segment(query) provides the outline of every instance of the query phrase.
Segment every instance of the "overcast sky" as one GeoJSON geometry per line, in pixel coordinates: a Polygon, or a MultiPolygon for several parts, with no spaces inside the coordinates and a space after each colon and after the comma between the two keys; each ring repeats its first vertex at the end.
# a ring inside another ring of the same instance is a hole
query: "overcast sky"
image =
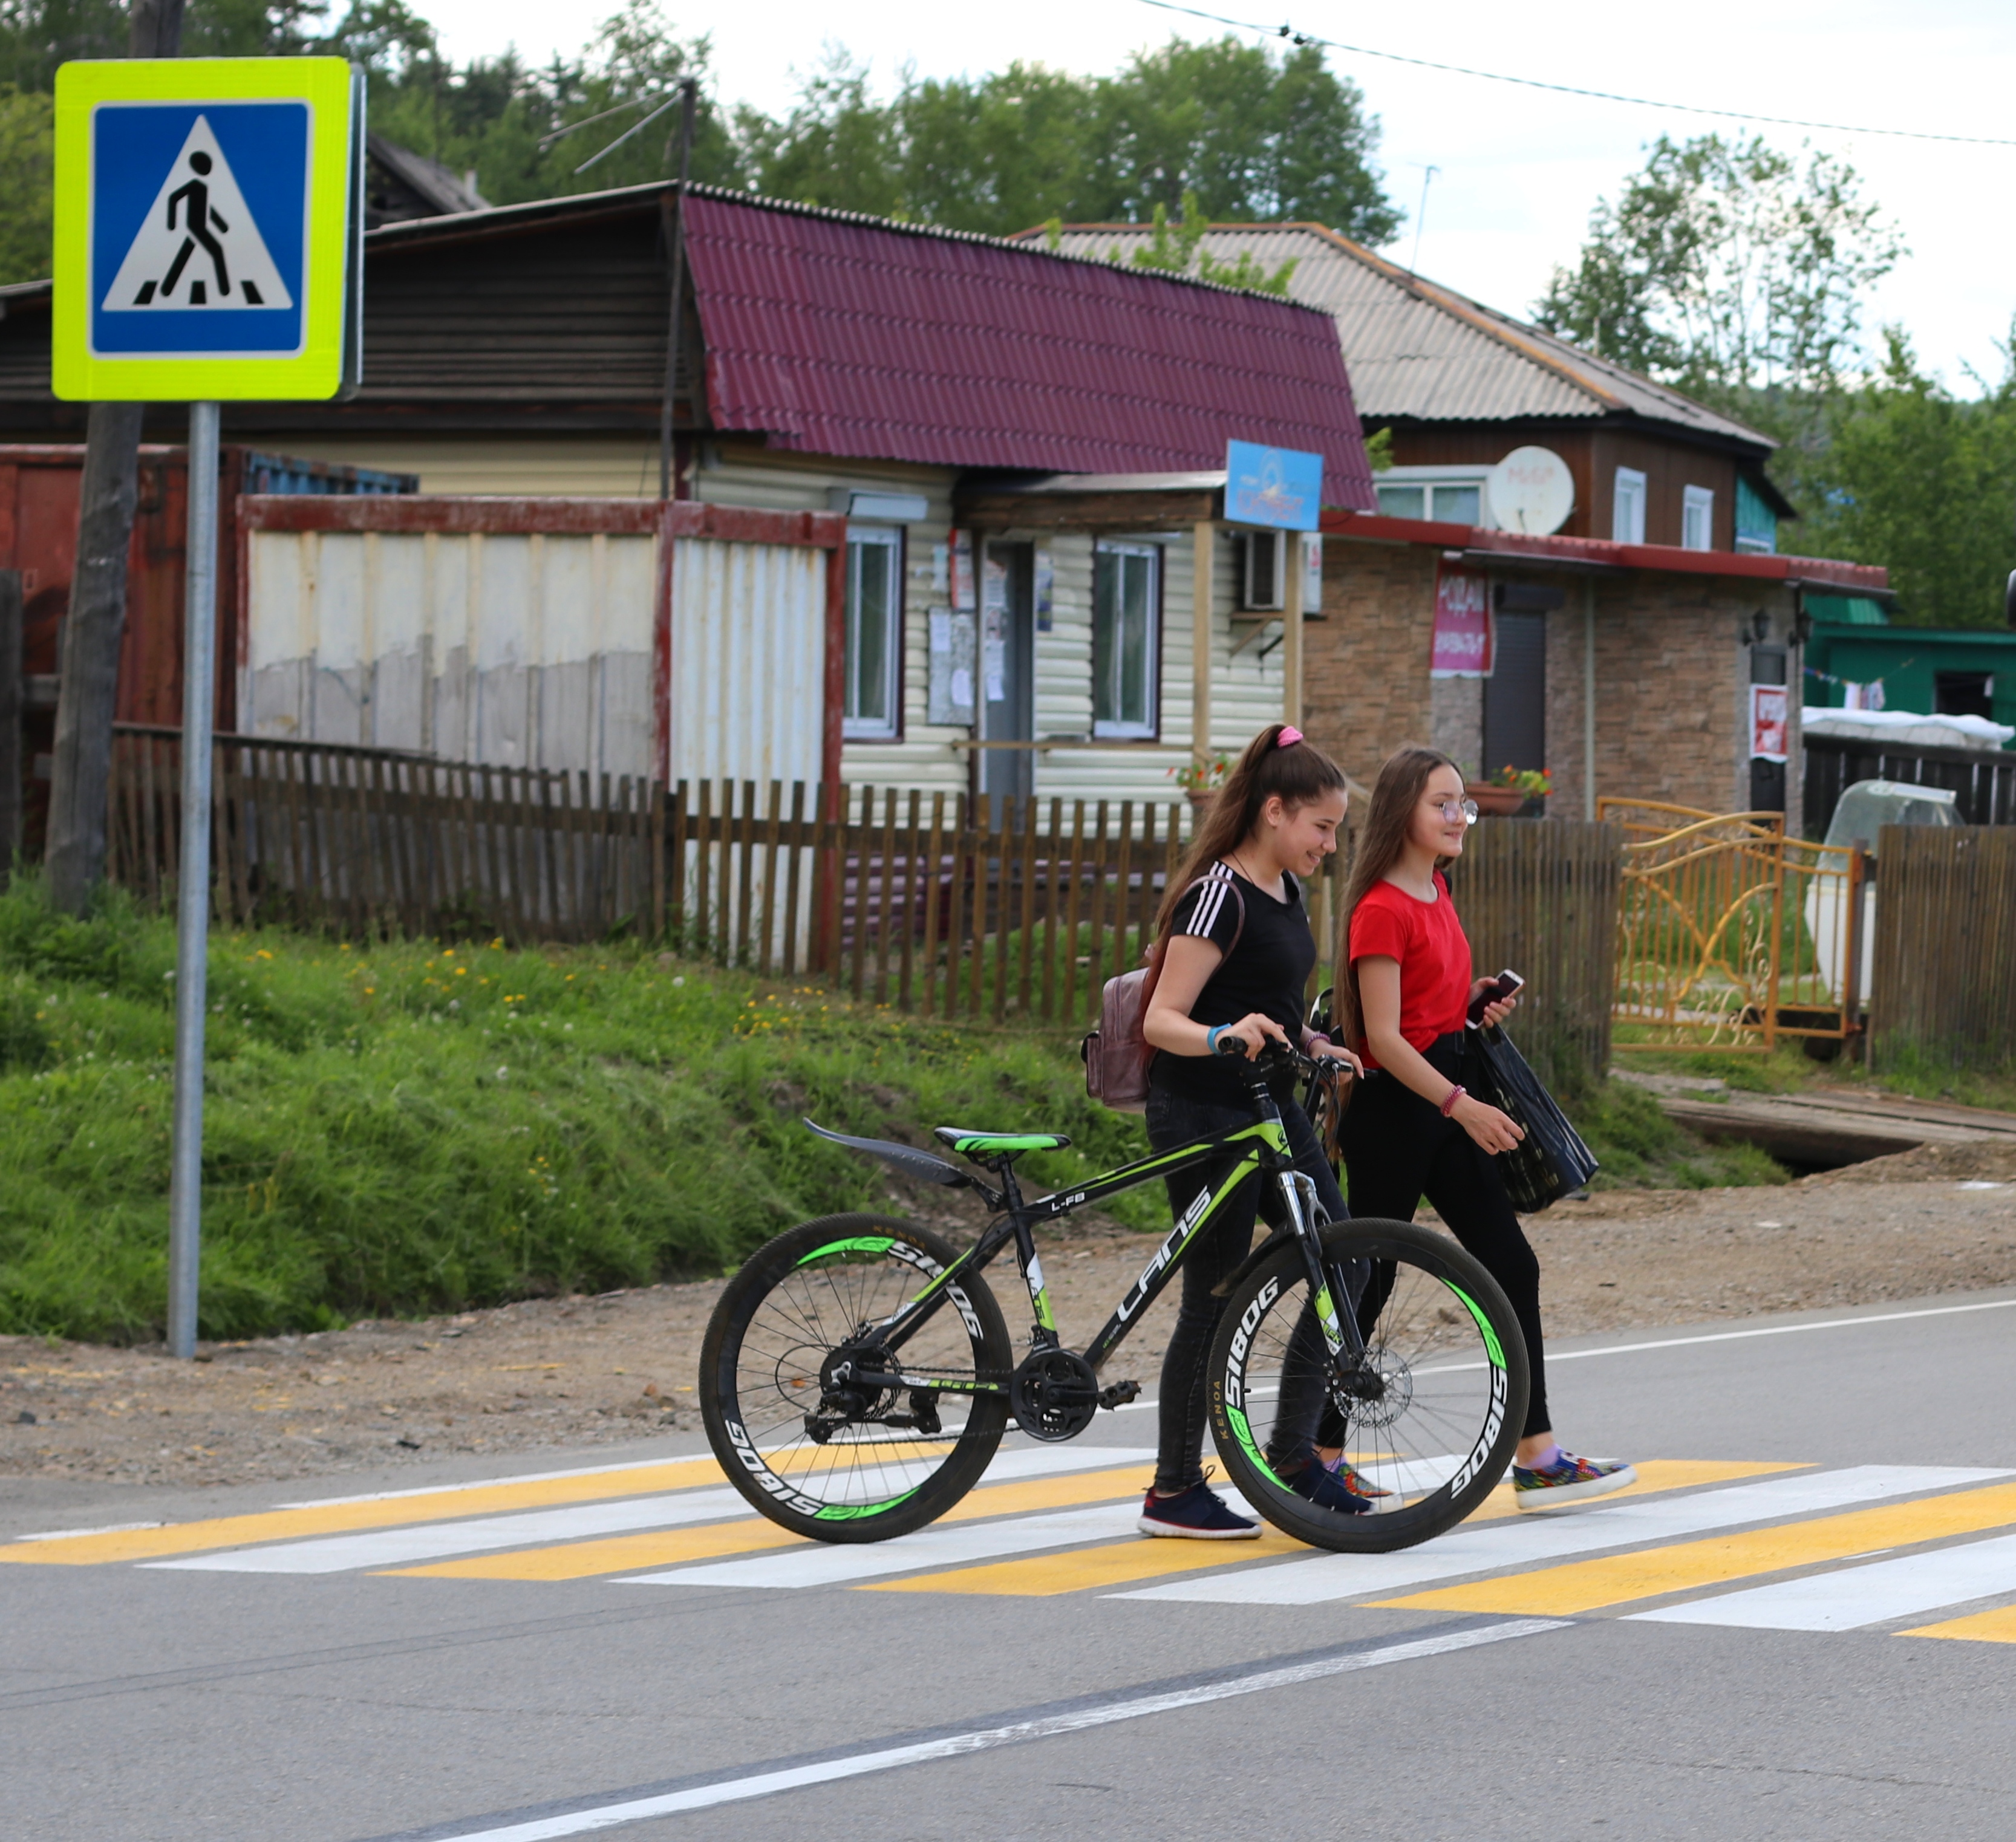
{"type": "MultiPolygon", "coordinates": [[[[2016,139],[2016,5],[1994,0],[1694,0],[1683,6],[1555,5],[1539,16],[1498,0],[1445,0],[1420,8],[1365,9],[1337,0],[1292,0],[1280,13],[1300,31],[1399,53],[1661,100],[1868,126],[2016,139]]],[[[1330,67],[1357,81],[1381,122],[1387,187],[1409,216],[1393,254],[1411,257],[1425,165],[1435,165],[1419,247],[1421,273],[1509,311],[1528,315],[1555,264],[1572,260],[1594,201],[1615,191],[1654,138],[1741,127],[1695,116],[1552,94],[1331,51],[1330,67]]],[[[680,32],[711,31],[719,94],[780,113],[829,40],[866,60],[884,94],[909,62],[923,75],[977,74],[1021,58],[1082,72],[1107,72],[1169,37],[1215,38],[1223,30],[1129,0],[1017,0],[1013,6],[949,7],[941,0],[877,0],[855,9],[792,0],[707,9],[664,0],[680,32]]],[[[1926,360],[1964,390],[1966,365],[1996,377],[2016,300],[2016,147],[1975,147],[1766,126],[1761,131],[1789,149],[1806,139],[1849,160],[1903,229],[1911,253],[1870,300],[1865,324],[1901,321],[1926,360]]],[[[578,50],[601,9],[593,0],[563,10],[545,0],[419,0],[453,59],[498,52],[513,42],[531,59],[578,50]]],[[[1208,11],[1265,20],[1281,1],[1198,0],[1208,11]]]]}

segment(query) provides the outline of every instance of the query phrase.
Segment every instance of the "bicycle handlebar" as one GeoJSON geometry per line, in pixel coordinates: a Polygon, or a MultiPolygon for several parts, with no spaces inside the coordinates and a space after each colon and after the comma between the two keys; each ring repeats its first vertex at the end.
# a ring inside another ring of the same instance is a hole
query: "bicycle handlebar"
{"type": "Polygon", "coordinates": [[[1284,1068],[1306,1078],[1327,1074],[1326,1062],[1341,1066],[1331,1058],[1312,1058],[1297,1049],[1269,1039],[1256,1057],[1247,1058],[1243,1054],[1244,1045],[1238,1038],[1229,1037],[1222,1041],[1215,1052],[1219,1056],[1237,1058],[1243,1064],[1243,1070],[1258,1083],[1284,1068]]]}

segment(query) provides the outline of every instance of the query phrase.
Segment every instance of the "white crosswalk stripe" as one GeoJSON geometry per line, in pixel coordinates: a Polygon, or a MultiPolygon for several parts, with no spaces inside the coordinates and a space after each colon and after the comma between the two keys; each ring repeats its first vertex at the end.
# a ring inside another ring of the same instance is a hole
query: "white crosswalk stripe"
{"type": "MultiPolygon", "coordinates": [[[[140,1563],[164,1570],[311,1574],[399,1566],[434,1560],[748,1515],[747,1501],[732,1488],[725,1487],[458,1521],[410,1525],[140,1563]]],[[[1145,1448],[1046,1447],[998,1453],[985,1481],[996,1483],[1143,1461],[1154,1455],[1145,1448]]],[[[884,1465],[882,1470],[891,1489],[900,1489],[927,1467],[884,1465]]]]}
{"type": "MultiPolygon", "coordinates": [[[[792,1549],[783,1553],[631,1577],[621,1583],[790,1589],[838,1585],[915,1570],[959,1567],[977,1561],[1134,1535],[1141,1508],[1132,1499],[1121,1503],[956,1527],[934,1527],[880,1544],[792,1549]]],[[[1240,1513],[1252,1513],[1237,1492],[1222,1492],[1228,1505],[1240,1513]]]]}
{"type": "Polygon", "coordinates": [[[1306,1605],[1393,1592],[1465,1575],[1522,1567],[1600,1550],[1792,1516],[2008,1477],[2008,1471],[1953,1467],[1867,1466],[1734,1486],[1679,1498],[1640,1501],[1524,1520],[1465,1526],[1422,1546],[1388,1555],[1327,1555],[1111,1595],[1123,1599],[1219,1603],[1306,1605]]]}
{"type": "Polygon", "coordinates": [[[1849,1629],[1913,1617],[1975,1599],[2016,1593],[2016,1536],[2007,1536],[1813,1574],[1632,1615],[1638,1621],[1779,1630],[1821,1632],[1849,1629]]]}

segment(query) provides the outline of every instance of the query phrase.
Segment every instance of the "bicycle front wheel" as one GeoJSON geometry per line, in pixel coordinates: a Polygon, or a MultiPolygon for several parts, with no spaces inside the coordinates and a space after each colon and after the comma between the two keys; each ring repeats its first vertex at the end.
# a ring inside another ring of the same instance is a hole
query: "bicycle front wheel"
{"type": "Polygon", "coordinates": [[[1503,1293],[1475,1258],[1443,1234],[1397,1221],[1353,1219],[1323,1231],[1327,1257],[1338,1265],[1370,1261],[1373,1275],[1358,1312],[1367,1351],[1363,1370],[1348,1379],[1331,1376],[1301,1247],[1289,1242],[1254,1268],[1230,1297],[1211,1353],[1210,1393],[1214,1442],[1232,1480],[1259,1514],[1295,1538],[1338,1552],[1391,1552],[1441,1534],[1477,1508],[1506,1473],[1526,1412],[1530,1374],[1523,1338],[1503,1293]],[[1343,1444],[1348,1462],[1367,1480],[1401,1500],[1381,1513],[1349,1516],[1319,1508],[1292,1491],[1283,1478],[1307,1459],[1312,1443],[1343,1444]]]}
{"type": "Polygon", "coordinates": [[[790,1531],[830,1542],[871,1542],[913,1531],[952,1508],[985,1471],[1008,1423],[1007,1382],[1013,1366],[1010,1338],[998,1304],[977,1272],[945,1289],[943,1301],[895,1351],[880,1340],[880,1328],[953,1263],[957,1254],[942,1238],[913,1224],[869,1214],[823,1218],[787,1231],[754,1254],[724,1290],[704,1340],[699,1387],[704,1419],[715,1454],[736,1488],[762,1513],[790,1531]],[[850,1376],[901,1373],[919,1386],[861,1386],[850,1376]]]}

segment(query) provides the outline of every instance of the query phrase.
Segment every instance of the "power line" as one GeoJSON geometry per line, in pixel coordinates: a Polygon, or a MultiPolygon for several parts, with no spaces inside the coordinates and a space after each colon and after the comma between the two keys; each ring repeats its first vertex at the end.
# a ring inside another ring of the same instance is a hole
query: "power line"
{"type": "Polygon", "coordinates": [[[1852,125],[1662,101],[1483,70],[1353,45],[1298,31],[1285,23],[1276,27],[1233,18],[1174,3],[1174,0],[1141,0],[1143,4],[1238,30],[1285,38],[1298,46],[1312,45],[1445,73],[1457,74],[1556,93],[1721,119],[1835,132],[1981,146],[2016,147],[2016,139],[1934,133],[1892,128],[1852,125]]]}

